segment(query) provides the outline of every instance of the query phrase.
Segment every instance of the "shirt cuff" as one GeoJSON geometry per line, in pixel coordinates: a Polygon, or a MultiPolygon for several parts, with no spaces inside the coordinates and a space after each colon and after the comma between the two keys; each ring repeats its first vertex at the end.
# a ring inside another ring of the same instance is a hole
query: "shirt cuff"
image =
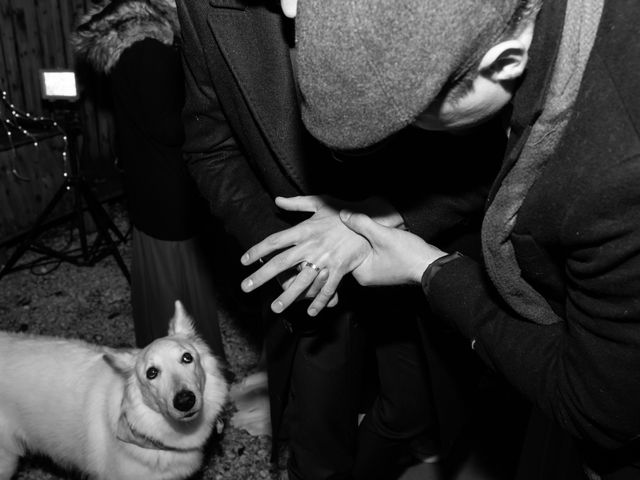
{"type": "Polygon", "coordinates": [[[443,266],[448,263],[463,257],[463,255],[457,251],[439,258],[430,264],[425,271],[422,276],[421,282],[424,294],[428,297],[429,293],[429,287],[432,279],[443,266]]]}

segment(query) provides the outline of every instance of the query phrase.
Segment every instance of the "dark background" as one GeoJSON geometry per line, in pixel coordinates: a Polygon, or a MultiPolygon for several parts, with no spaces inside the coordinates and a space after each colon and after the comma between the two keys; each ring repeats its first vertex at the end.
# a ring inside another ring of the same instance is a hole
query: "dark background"
{"type": "MultiPolygon", "coordinates": [[[[69,41],[70,34],[80,19],[96,2],[89,0],[0,0],[0,89],[6,93],[6,97],[18,110],[37,116],[56,116],[55,109],[59,108],[41,100],[39,69],[75,69],[81,97],[77,103],[69,106],[75,110],[79,118],[83,134],[77,143],[82,171],[91,181],[100,199],[105,200],[121,195],[122,189],[112,145],[112,120],[104,78],[91,73],[86,66],[76,65],[69,41]]],[[[64,142],[59,134],[41,139],[36,147],[32,138],[13,132],[14,147],[8,142],[6,129],[0,127],[0,250],[29,228],[64,180],[63,174],[68,168],[63,164],[62,153],[64,142]]],[[[66,198],[56,213],[63,214],[70,209],[70,201],[66,198]]],[[[5,104],[0,104],[0,118],[3,122],[10,114],[5,104]]],[[[47,134],[34,126],[28,126],[27,131],[47,134]]]]}

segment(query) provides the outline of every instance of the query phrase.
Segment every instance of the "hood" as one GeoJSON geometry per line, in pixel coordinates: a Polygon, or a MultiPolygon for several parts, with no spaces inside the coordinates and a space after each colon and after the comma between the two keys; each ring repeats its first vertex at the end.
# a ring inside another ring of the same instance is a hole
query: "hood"
{"type": "Polygon", "coordinates": [[[109,73],[118,60],[123,51],[136,42],[149,38],[155,39],[170,46],[179,32],[179,25],[175,7],[170,0],[113,0],[101,4],[89,10],[87,14],[81,18],[80,24],[72,34],[71,43],[77,57],[88,62],[99,72],[109,73]]]}

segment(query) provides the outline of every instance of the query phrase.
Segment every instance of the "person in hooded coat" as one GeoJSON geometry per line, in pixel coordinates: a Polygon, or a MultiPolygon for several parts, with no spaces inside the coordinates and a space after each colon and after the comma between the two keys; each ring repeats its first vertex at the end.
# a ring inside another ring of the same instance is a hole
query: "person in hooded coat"
{"type": "Polygon", "coordinates": [[[198,330],[217,356],[224,359],[225,355],[218,320],[218,308],[215,292],[212,246],[220,239],[210,240],[213,224],[206,205],[198,193],[182,159],[181,152],[184,136],[181,118],[184,96],[183,75],[179,45],[179,26],[174,3],[170,0],[115,0],[97,6],[84,17],[75,32],[72,41],[77,56],[86,61],[99,73],[107,75],[113,100],[117,157],[123,169],[124,184],[133,231],[131,295],[136,342],[139,348],[167,334],[168,321],[172,317],[174,300],[179,299],[193,318],[198,330]]]}

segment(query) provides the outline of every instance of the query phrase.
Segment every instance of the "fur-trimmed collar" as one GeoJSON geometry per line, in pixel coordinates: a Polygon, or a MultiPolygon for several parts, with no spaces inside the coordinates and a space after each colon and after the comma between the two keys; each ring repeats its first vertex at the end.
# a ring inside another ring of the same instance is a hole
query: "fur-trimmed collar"
{"type": "Polygon", "coordinates": [[[73,33],[71,41],[75,52],[78,57],[89,62],[97,71],[108,74],[118,60],[123,51],[138,41],[149,38],[155,39],[167,45],[172,45],[179,31],[179,25],[175,8],[166,0],[112,0],[92,8],[81,20],[80,24],[73,33]]]}

